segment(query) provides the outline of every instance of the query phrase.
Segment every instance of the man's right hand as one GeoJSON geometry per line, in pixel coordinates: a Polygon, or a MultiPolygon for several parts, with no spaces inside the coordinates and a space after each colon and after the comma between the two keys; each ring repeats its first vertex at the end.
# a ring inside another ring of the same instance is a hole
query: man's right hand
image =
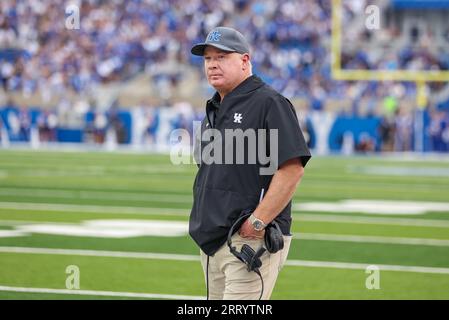
{"type": "Polygon", "coordinates": [[[257,231],[254,228],[248,218],[242,225],[240,229],[239,228],[239,233],[242,238],[246,238],[254,240],[257,239],[263,239],[265,234],[265,230],[257,231]]]}

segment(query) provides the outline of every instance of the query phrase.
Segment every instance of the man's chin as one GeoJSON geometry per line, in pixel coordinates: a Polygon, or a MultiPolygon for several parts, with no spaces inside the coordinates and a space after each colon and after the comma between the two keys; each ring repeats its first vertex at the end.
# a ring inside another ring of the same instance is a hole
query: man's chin
{"type": "Polygon", "coordinates": [[[219,91],[219,89],[221,89],[225,86],[222,80],[210,80],[209,83],[215,90],[219,91]]]}

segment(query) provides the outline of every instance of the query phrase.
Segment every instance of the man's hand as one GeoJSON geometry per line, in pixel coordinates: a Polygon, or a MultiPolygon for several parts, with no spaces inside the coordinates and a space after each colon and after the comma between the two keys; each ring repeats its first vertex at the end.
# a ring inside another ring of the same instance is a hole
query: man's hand
{"type": "Polygon", "coordinates": [[[257,231],[256,231],[253,226],[250,222],[248,218],[242,225],[239,231],[240,236],[244,238],[253,239],[263,239],[265,232],[265,230],[257,231]]]}

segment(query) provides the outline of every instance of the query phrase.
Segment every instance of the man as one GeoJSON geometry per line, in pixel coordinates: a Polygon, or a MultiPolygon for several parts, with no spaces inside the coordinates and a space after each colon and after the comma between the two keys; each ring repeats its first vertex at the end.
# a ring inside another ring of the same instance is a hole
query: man
{"type": "MultiPolygon", "coordinates": [[[[263,82],[259,77],[252,75],[249,45],[241,33],[231,28],[217,27],[209,33],[205,42],[195,45],[190,51],[195,55],[204,56],[204,65],[207,81],[217,92],[206,104],[206,116],[201,125],[201,143],[201,150],[205,151],[209,143],[214,143],[213,136],[206,134],[207,130],[215,130],[225,136],[226,130],[271,130],[266,142],[270,152],[270,161],[278,164],[271,174],[261,174],[261,169],[266,169],[266,163],[259,160],[255,163],[248,161],[239,164],[207,161],[202,157],[199,162],[199,168],[194,185],[194,200],[189,225],[189,233],[201,249],[202,264],[206,279],[208,299],[269,299],[273,290],[279,272],[287,257],[291,239],[290,231],[291,223],[291,199],[304,172],[304,167],[310,158],[310,154],[305,142],[292,104],[285,98],[263,82]],[[232,244],[239,252],[245,243],[255,251],[265,245],[265,227],[275,219],[283,234],[284,246],[282,250],[271,254],[265,251],[260,258],[262,265],[258,270],[260,277],[254,272],[249,272],[247,266],[234,255],[226,244],[229,231],[245,210],[252,212],[231,237],[232,244]],[[206,135],[212,139],[203,139],[206,135]]],[[[245,143],[243,151],[238,149],[236,153],[254,150],[251,143],[245,143]]],[[[229,152],[229,148],[225,147],[223,152],[229,152]]]]}

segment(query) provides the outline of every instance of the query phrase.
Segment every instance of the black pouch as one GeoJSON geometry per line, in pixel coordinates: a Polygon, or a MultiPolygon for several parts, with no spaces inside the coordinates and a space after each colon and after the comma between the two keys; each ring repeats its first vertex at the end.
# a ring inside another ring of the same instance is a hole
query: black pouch
{"type": "Polygon", "coordinates": [[[273,253],[275,253],[283,249],[284,245],[284,241],[282,231],[281,231],[279,226],[276,221],[272,221],[265,229],[265,234],[264,238],[265,242],[265,246],[268,252],[273,253]]]}

